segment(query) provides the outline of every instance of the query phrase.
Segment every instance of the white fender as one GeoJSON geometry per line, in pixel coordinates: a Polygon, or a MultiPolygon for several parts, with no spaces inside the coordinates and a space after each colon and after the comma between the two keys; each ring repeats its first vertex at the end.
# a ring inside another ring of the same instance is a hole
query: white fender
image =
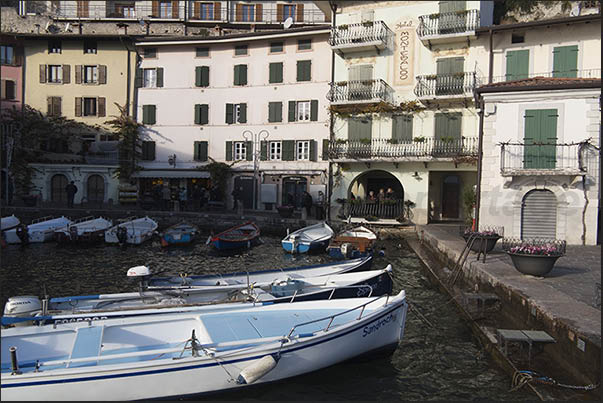
{"type": "Polygon", "coordinates": [[[266,355],[259,360],[243,369],[240,373],[237,379],[237,384],[250,384],[254,382],[258,379],[265,375],[273,369],[274,369],[277,364],[277,362],[272,355],[266,355]]]}

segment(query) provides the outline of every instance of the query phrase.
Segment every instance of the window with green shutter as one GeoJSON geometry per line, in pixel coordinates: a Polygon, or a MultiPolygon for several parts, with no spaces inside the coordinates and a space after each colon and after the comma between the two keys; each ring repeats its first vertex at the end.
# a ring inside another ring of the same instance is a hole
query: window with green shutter
{"type": "Polygon", "coordinates": [[[578,45],[555,47],[553,51],[553,77],[558,77],[577,78],[578,47],[578,45]]]}
{"type": "Polygon", "coordinates": [[[318,113],[318,100],[311,100],[310,111],[310,120],[313,121],[317,121],[318,113]]]}
{"type": "Polygon", "coordinates": [[[306,60],[304,61],[298,61],[297,64],[297,80],[298,82],[307,81],[311,81],[311,62],[310,60],[306,60]]]}
{"type": "Polygon", "coordinates": [[[196,57],[209,57],[209,47],[196,47],[196,57]]]}
{"type": "Polygon", "coordinates": [[[506,55],[506,81],[518,80],[528,78],[529,72],[529,50],[519,50],[515,51],[508,51],[506,55]]]}
{"type": "Polygon", "coordinates": [[[226,141],[225,144],[225,160],[228,161],[232,161],[233,159],[233,146],[232,141],[226,141]]]}
{"type": "Polygon", "coordinates": [[[269,83],[282,83],[283,81],[283,65],[282,61],[277,63],[270,63],[269,66],[269,83]]]}
{"type": "Polygon", "coordinates": [[[153,141],[143,141],[142,144],[142,154],[141,159],[145,161],[151,161],[155,160],[155,142],[153,141]]]}
{"type": "Polygon", "coordinates": [[[208,87],[209,85],[209,66],[197,66],[195,69],[195,85],[198,87],[208,87]]]}
{"type": "Polygon", "coordinates": [[[225,123],[230,124],[234,123],[234,104],[228,104],[227,102],[226,106],[225,121],[225,123]]]}
{"type": "Polygon", "coordinates": [[[353,142],[356,141],[365,142],[371,140],[372,130],[372,119],[367,117],[365,118],[352,118],[348,119],[348,140],[353,142]]]}
{"type": "Polygon", "coordinates": [[[524,142],[524,168],[529,169],[554,169],[556,166],[556,156],[557,124],[558,114],[557,109],[544,109],[542,110],[526,110],[524,116],[525,121],[524,142]]]}
{"type": "Polygon", "coordinates": [[[452,57],[450,58],[443,58],[437,59],[436,90],[436,95],[449,95],[462,94],[464,91],[464,77],[463,73],[464,69],[464,57],[452,57]]]}
{"type": "Polygon", "coordinates": [[[195,112],[194,119],[195,124],[203,125],[208,123],[208,104],[196,104],[194,114],[195,112]]]}
{"type": "Polygon", "coordinates": [[[239,64],[241,65],[235,65],[234,68],[234,85],[247,85],[247,65],[243,64],[239,64]]]}
{"type": "Polygon", "coordinates": [[[164,69],[162,68],[158,68],[156,69],[157,79],[156,85],[158,88],[162,88],[164,84],[164,69]]]}
{"type": "Polygon", "coordinates": [[[246,160],[248,161],[252,161],[253,159],[253,142],[251,141],[247,141],[245,142],[245,146],[246,160]]]}
{"type": "Polygon", "coordinates": [[[329,139],[323,139],[322,144],[322,160],[328,160],[329,158],[329,146],[330,142],[329,139]]]}
{"type": "Polygon", "coordinates": [[[413,115],[398,115],[392,117],[392,142],[395,144],[409,143],[412,142],[413,133],[413,115]]]}
{"type": "Polygon", "coordinates": [[[283,50],[283,42],[271,42],[270,45],[270,53],[275,53],[282,52],[283,50]]]}
{"type": "Polygon", "coordinates": [[[295,143],[297,143],[293,140],[284,140],[281,142],[282,146],[282,153],[281,160],[284,161],[294,161],[295,159],[295,143]]]}
{"type": "Polygon", "coordinates": [[[245,123],[247,122],[246,118],[247,114],[247,105],[246,103],[242,103],[237,105],[236,114],[237,112],[238,117],[237,121],[240,123],[245,123]]]}
{"type": "Polygon", "coordinates": [[[154,105],[143,105],[143,122],[141,123],[145,124],[152,125],[156,123],[156,106],[154,105]]]}
{"type": "Polygon", "coordinates": [[[269,102],[269,114],[268,121],[271,122],[282,122],[282,102],[269,102]]]}
{"type": "Polygon", "coordinates": [[[461,139],[462,113],[435,113],[435,139],[437,140],[452,141],[456,140],[457,141],[461,139]]]}
{"type": "Polygon", "coordinates": [[[194,144],[194,160],[204,162],[208,160],[208,142],[206,141],[195,141],[194,144]]]}
{"type": "Polygon", "coordinates": [[[311,39],[301,39],[299,40],[298,41],[298,50],[311,50],[311,39]]]}

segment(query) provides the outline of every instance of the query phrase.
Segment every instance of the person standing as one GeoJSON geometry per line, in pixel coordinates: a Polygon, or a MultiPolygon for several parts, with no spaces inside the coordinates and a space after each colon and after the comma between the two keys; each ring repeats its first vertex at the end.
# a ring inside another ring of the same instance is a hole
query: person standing
{"type": "Polygon", "coordinates": [[[324,219],[324,201],[325,203],[324,197],[324,193],[320,190],[318,193],[316,205],[316,213],[317,217],[316,218],[320,220],[324,219]]]}
{"type": "Polygon", "coordinates": [[[186,209],[188,198],[188,196],[186,188],[182,187],[180,188],[179,199],[180,207],[180,211],[185,211],[186,209]]]}
{"type": "Polygon", "coordinates": [[[303,205],[306,209],[307,216],[310,217],[311,215],[311,208],[313,203],[312,196],[306,191],[304,191],[303,196],[303,201],[302,199],[303,205]]]}
{"type": "Polygon", "coordinates": [[[162,189],[163,211],[164,210],[169,210],[169,206],[171,199],[171,192],[169,186],[165,183],[162,189]]]}
{"type": "Polygon", "coordinates": [[[242,196],[241,191],[242,193],[242,188],[239,188],[235,187],[232,192],[231,194],[233,197],[233,210],[235,210],[236,211],[238,207],[238,202],[241,196],[242,196]]]}
{"type": "Polygon", "coordinates": [[[68,208],[73,208],[74,206],[74,197],[78,190],[74,183],[74,181],[71,181],[65,188],[67,195],[68,208]]]}
{"type": "Polygon", "coordinates": [[[386,198],[392,200],[396,199],[395,194],[395,193],[391,187],[388,187],[387,191],[386,192],[386,198]]]}
{"type": "Polygon", "coordinates": [[[379,203],[383,203],[383,202],[385,198],[385,192],[383,188],[382,187],[379,191],[377,198],[379,203]]]}

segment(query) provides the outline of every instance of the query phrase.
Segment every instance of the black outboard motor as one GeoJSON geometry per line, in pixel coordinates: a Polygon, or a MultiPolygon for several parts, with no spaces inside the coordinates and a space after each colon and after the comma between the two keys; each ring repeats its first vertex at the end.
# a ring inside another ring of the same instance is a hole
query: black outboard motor
{"type": "Polygon", "coordinates": [[[29,242],[29,235],[27,227],[23,224],[21,224],[16,227],[16,234],[21,241],[22,244],[28,244],[29,242]]]}
{"type": "Polygon", "coordinates": [[[121,226],[117,227],[116,236],[119,241],[120,245],[122,245],[126,244],[127,240],[127,230],[125,227],[121,226]]]}
{"type": "Polygon", "coordinates": [[[77,241],[79,237],[78,232],[78,230],[76,226],[72,226],[69,228],[69,232],[70,240],[73,241],[77,241]]]}

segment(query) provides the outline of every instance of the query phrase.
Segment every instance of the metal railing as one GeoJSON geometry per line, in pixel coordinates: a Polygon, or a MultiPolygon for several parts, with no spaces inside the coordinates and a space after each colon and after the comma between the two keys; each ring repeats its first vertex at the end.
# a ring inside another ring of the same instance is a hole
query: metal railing
{"type": "Polygon", "coordinates": [[[572,74],[565,74],[558,72],[553,71],[549,72],[534,73],[522,75],[509,75],[493,76],[492,83],[496,83],[517,80],[531,78],[546,78],[563,77],[576,76],[573,78],[584,78],[601,79],[601,68],[597,69],[589,69],[577,70],[574,72],[569,72],[572,74]]]}
{"type": "Polygon", "coordinates": [[[373,139],[369,141],[346,141],[336,140],[329,143],[329,158],[334,160],[343,159],[366,159],[389,158],[420,157],[443,157],[476,156],[478,149],[478,137],[463,137],[460,139],[451,139],[441,140],[430,137],[431,138],[416,138],[413,140],[404,141],[389,139],[373,139]]]}
{"type": "Polygon", "coordinates": [[[457,96],[461,95],[468,96],[473,96],[475,88],[481,85],[481,81],[475,72],[465,72],[461,73],[440,75],[425,75],[417,76],[417,84],[413,92],[419,97],[438,97],[457,96]]]}
{"type": "Polygon", "coordinates": [[[586,166],[581,155],[586,143],[558,144],[550,144],[542,143],[532,144],[510,143],[501,143],[501,155],[500,168],[502,173],[525,172],[533,173],[535,171],[544,174],[550,174],[572,172],[581,172],[586,171],[586,166]]]}
{"type": "Polygon", "coordinates": [[[419,16],[419,25],[417,28],[417,34],[422,39],[423,37],[466,33],[475,31],[479,26],[479,10],[466,10],[454,12],[441,13],[419,16]]]}
{"type": "Polygon", "coordinates": [[[394,103],[395,91],[386,82],[381,79],[371,79],[373,80],[344,81],[333,83],[327,97],[331,102],[357,103],[370,102],[386,102],[392,104],[394,103]]]}
{"type": "Polygon", "coordinates": [[[335,46],[355,44],[361,44],[380,41],[387,45],[389,39],[393,36],[393,32],[389,28],[383,21],[376,21],[372,22],[367,22],[351,24],[346,24],[340,25],[331,29],[331,34],[329,39],[329,43],[331,46],[335,46]]]}
{"type": "Polygon", "coordinates": [[[347,200],[343,202],[343,211],[342,213],[344,217],[372,218],[383,219],[398,219],[404,216],[404,200],[397,200],[387,199],[381,202],[377,201],[357,200],[347,200]]]}

